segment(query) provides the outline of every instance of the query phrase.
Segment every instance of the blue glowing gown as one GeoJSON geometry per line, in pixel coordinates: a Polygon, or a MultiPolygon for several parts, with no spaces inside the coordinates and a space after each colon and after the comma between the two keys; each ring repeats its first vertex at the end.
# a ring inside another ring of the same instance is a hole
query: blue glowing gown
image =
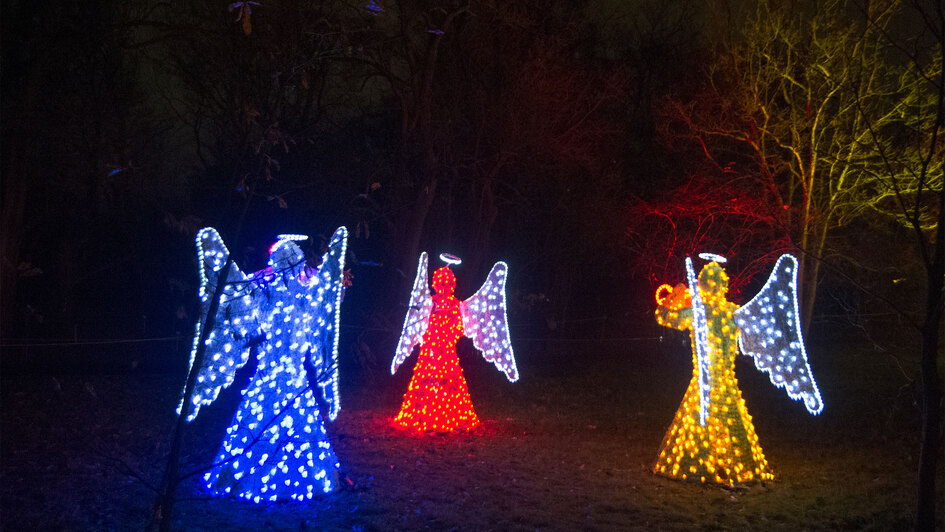
{"type": "MultiPolygon", "coordinates": [[[[255,502],[311,499],[315,494],[332,492],[338,485],[339,462],[332,450],[316,398],[316,389],[328,405],[328,418],[334,419],[340,408],[337,374],[337,344],[347,230],[339,227],[329,244],[329,249],[317,271],[307,267],[301,250],[291,240],[280,240],[271,248],[268,268],[246,276],[233,263],[212,331],[208,333],[204,361],[199,370],[190,419],[195,418],[201,405],[211,404],[221,389],[232,384],[236,370],[248,362],[250,349],[256,349],[257,370],[243,393],[243,400],[233,417],[212,467],[204,476],[205,485],[214,495],[230,495],[255,502]]],[[[208,227],[198,234],[198,251],[202,266],[201,299],[204,319],[219,275],[229,253],[216,231],[208,227]]],[[[200,338],[202,319],[195,334],[195,344],[200,338]]]]}

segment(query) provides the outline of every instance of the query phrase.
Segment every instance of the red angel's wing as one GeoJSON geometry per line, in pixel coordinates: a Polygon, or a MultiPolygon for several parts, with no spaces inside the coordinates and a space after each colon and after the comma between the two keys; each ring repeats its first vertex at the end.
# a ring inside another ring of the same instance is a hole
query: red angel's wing
{"type": "Polygon", "coordinates": [[[426,331],[433,305],[428,278],[428,264],[427,252],[422,252],[419,260],[418,268],[410,298],[404,324],[391,366],[391,374],[393,375],[406,358],[410,355],[414,347],[422,342],[423,335],[426,331]]]}
{"type": "Polygon", "coordinates": [[[460,309],[466,336],[472,339],[474,346],[481,351],[486,360],[495,364],[498,369],[504,373],[511,382],[517,381],[519,377],[509,334],[506,298],[507,264],[499,261],[493,267],[482,287],[468,299],[462,302],[460,309]]]}

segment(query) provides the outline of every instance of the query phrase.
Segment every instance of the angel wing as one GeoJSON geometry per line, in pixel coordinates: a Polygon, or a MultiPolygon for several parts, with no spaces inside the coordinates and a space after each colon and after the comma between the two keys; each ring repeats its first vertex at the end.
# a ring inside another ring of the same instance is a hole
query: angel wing
{"type": "Polygon", "coordinates": [[[428,257],[426,252],[422,252],[419,259],[418,268],[410,298],[404,324],[391,366],[391,374],[393,375],[406,358],[410,355],[414,347],[422,342],[422,338],[427,328],[433,305],[428,278],[428,257]]]}
{"type": "MultiPolygon", "coordinates": [[[[213,327],[207,331],[203,331],[217,286],[221,272],[229,256],[229,252],[216,229],[208,227],[198,231],[196,240],[201,282],[199,291],[200,301],[200,317],[196,325],[189,365],[190,372],[197,371],[197,379],[192,398],[191,410],[186,421],[192,421],[197,415],[201,406],[210,404],[215,400],[220,390],[232,384],[236,372],[248,359],[250,349],[258,331],[258,325],[251,314],[252,298],[252,284],[235,263],[231,262],[220,300],[213,317],[213,327]],[[194,361],[201,340],[205,347],[200,368],[194,368],[194,361]]],[[[179,414],[183,405],[179,405],[177,410],[179,414]]]]}
{"type": "Polygon", "coordinates": [[[765,285],[753,299],[735,311],[734,318],[739,330],[739,345],[743,353],[753,356],[757,369],[769,373],[770,381],[778,387],[783,387],[793,400],[803,399],[806,407],[811,414],[819,414],[823,408],[822,400],[810,368],[801,332],[797,300],[797,260],[788,253],[780,257],[765,285]]]}
{"type": "Polygon", "coordinates": [[[500,261],[495,264],[481,288],[468,299],[461,303],[460,311],[466,336],[472,339],[474,346],[482,352],[485,359],[495,364],[498,369],[506,374],[509,381],[514,382],[519,378],[513,351],[509,337],[506,297],[507,265],[500,261]]]}
{"type": "Polygon", "coordinates": [[[347,241],[347,231],[345,227],[340,227],[335,232],[329,242],[328,249],[314,275],[310,277],[302,275],[299,282],[315,290],[307,290],[304,296],[312,312],[306,314],[311,322],[304,325],[311,355],[311,362],[318,372],[316,376],[322,395],[329,406],[328,418],[334,420],[340,410],[340,392],[338,378],[338,349],[340,325],[340,307],[344,292],[344,270],[347,241]]]}

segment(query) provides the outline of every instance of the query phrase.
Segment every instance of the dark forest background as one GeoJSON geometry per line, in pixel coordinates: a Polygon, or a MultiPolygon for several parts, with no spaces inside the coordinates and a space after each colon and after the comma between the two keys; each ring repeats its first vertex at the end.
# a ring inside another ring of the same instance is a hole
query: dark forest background
{"type": "MultiPolygon", "coordinates": [[[[844,202],[854,205],[834,216],[829,195],[824,206],[807,203],[817,192],[799,193],[789,145],[758,150],[758,141],[739,134],[760,127],[744,99],[749,82],[738,61],[758,52],[762,22],[800,31],[839,11],[862,38],[877,15],[861,2],[777,2],[777,6],[711,2],[699,7],[680,1],[546,2],[506,2],[73,2],[5,2],[3,10],[3,336],[7,339],[155,338],[190,334],[195,319],[196,275],[193,235],[204,225],[219,229],[244,270],[261,269],[274,236],[284,232],[311,234],[310,252],[317,256],[320,240],[342,224],[351,231],[349,264],[355,279],[344,310],[348,328],[398,329],[420,250],[461,256],[460,294],[471,294],[496,259],[509,262],[512,322],[532,336],[636,335],[651,324],[652,291],[661,283],[682,281],[684,256],[708,250],[729,255],[734,299],[746,300],[780,252],[798,253],[811,273],[801,289],[808,322],[840,316],[855,326],[872,316],[921,313],[921,255],[900,242],[908,229],[869,200],[885,193],[874,184],[844,202]],[[825,228],[821,243],[806,235],[819,223],[825,228]]],[[[787,127],[804,120],[789,115],[794,104],[786,91],[776,103],[787,127]]],[[[886,26],[901,27],[908,6],[888,1],[899,13],[886,26]]],[[[838,122],[844,110],[827,106],[828,120],[838,122]]],[[[844,44],[836,28],[826,28],[825,37],[844,44]]],[[[791,74],[797,65],[772,65],[791,74]]]]}
{"type": "Polygon", "coordinates": [[[511,264],[515,302],[552,324],[643,309],[637,291],[652,293],[648,284],[633,284],[634,255],[627,248],[628,206],[637,194],[658,194],[686,171],[664,167],[671,159],[657,133],[653,105],[698,65],[700,53],[684,13],[672,8],[652,21],[632,20],[633,10],[562,2],[361,4],[348,2],[219,3],[75,2],[54,3],[8,2],[4,9],[3,337],[25,339],[161,337],[189,333],[195,318],[196,273],[193,235],[203,225],[219,229],[245,271],[264,267],[268,245],[282,231],[312,235],[311,253],[317,256],[320,239],[342,224],[351,231],[349,264],[355,279],[345,309],[349,326],[399,321],[420,250],[462,256],[461,289],[471,294],[496,259],[511,264]]]}

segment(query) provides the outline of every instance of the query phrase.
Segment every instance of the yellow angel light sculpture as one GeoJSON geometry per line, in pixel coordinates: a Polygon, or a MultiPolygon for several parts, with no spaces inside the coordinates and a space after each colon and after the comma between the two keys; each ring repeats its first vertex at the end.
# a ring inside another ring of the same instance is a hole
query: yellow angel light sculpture
{"type": "Polygon", "coordinates": [[[665,285],[657,291],[656,319],[660,325],[690,331],[693,348],[693,377],[674,419],[663,441],[654,472],[677,479],[731,484],[773,479],[773,475],[761,448],[734,373],[734,362],[738,349],[754,358],[757,369],[769,373],[772,383],[785,389],[792,399],[803,399],[808,411],[815,415],[822,411],[823,404],[808,363],[800,328],[796,292],[797,259],[790,255],[781,255],[764,288],[749,302],[741,308],[725,299],[729,279],[720,264],[726,260],[718,255],[699,255],[710,260],[696,279],[690,257],[686,259],[689,288],[681,284],[672,289],[665,285]]]}

